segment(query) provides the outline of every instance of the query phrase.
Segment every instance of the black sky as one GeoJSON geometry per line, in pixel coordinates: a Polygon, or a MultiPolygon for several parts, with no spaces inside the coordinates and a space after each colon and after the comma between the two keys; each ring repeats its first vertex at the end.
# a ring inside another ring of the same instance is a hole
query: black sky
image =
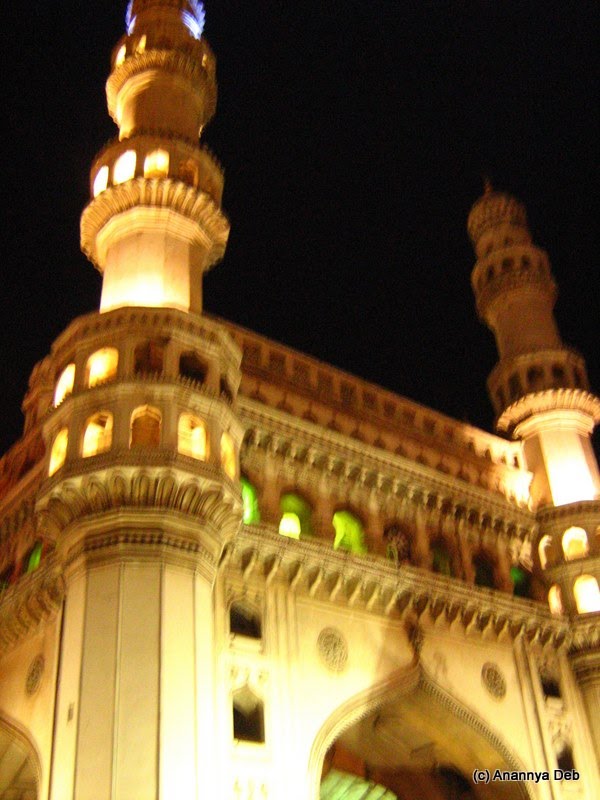
{"type": "MultiPolygon", "coordinates": [[[[536,242],[548,249],[560,289],[557,317],[564,340],[585,353],[593,386],[600,389],[596,328],[599,310],[594,208],[598,203],[595,165],[598,136],[595,60],[597,5],[591,2],[464,2],[385,0],[206,0],[206,35],[218,58],[219,106],[203,137],[227,171],[224,206],[233,226],[226,258],[205,280],[205,308],[456,417],[490,428],[492,417],[484,382],[497,357],[491,335],[476,319],[469,278],[474,259],[465,227],[469,207],[481,192],[482,172],[526,202],[536,242]]],[[[125,0],[11,3],[3,10],[4,46],[3,209],[0,299],[3,311],[0,376],[5,411],[0,424],[0,452],[21,434],[20,405],[31,369],[73,317],[97,308],[101,278],[79,252],[78,219],[88,197],[88,170],[96,151],[117,132],[106,111],[104,89],[111,49],[123,31],[125,0]]]]}

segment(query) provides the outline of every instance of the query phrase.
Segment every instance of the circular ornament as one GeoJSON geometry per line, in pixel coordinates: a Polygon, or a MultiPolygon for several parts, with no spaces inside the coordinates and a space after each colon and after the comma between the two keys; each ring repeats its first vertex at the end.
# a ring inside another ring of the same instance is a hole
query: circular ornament
{"type": "Polygon", "coordinates": [[[327,668],[334,672],[341,672],[345,669],[348,657],[348,647],[345,639],[339,630],[332,628],[324,628],[318,636],[317,645],[320,657],[327,668]]]}
{"type": "Polygon", "coordinates": [[[29,667],[26,679],[26,685],[25,687],[27,695],[33,695],[39,688],[44,670],[45,664],[44,656],[39,653],[32,661],[29,667]]]}
{"type": "Polygon", "coordinates": [[[481,675],[483,684],[489,693],[494,697],[501,699],[506,695],[506,682],[502,672],[497,665],[492,662],[486,662],[482,668],[481,675]]]}

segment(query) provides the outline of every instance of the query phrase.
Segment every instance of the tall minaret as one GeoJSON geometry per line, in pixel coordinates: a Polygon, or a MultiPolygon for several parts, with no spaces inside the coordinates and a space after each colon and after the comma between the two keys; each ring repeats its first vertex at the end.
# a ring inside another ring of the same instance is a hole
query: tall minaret
{"type": "Polygon", "coordinates": [[[204,19],[203,5],[197,0],[131,0],[127,12],[127,32],[113,50],[112,69],[106,88],[109,113],[119,128],[119,138],[102,149],[92,166],[90,186],[93,198],[81,217],[81,248],[103,275],[101,311],[127,306],[171,307],[198,312],[202,311],[202,273],[222,257],[230,228],[220,208],[224,177],[218,164],[206,149],[198,147],[198,137],[216,109],[215,59],[202,34],[204,19]]]}
{"type": "Polygon", "coordinates": [[[511,195],[493,190],[488,182],[484,194],[472,207],[468,220],[468,229],[478,259],[471,275],[478,313],[495,334],[500,359],[488,380],[488,387],[497,418],[497,430],[523,440],[527,465],[534,475],[531,490],[534,507],[548,504],[557,506],[600,497],[600,477],[591,442],[593,426],[600,418],[600,400],[589,392],[584,360],[580,354],[562,343],[553,314],[557,292],[547,254],[532,242],[524,206],[511,195]]]}

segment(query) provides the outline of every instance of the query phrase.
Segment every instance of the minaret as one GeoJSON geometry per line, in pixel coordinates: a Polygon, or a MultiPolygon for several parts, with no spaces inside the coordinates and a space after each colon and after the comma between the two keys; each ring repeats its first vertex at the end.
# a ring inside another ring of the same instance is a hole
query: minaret
{"type": "Polygon", "coordinates": [[[478,258],[471,277],[479,315],[495,334],[500,359],[488,380],[488,389],[497,417],[497,430],[523,440],[527,465],[534,475],[531,490],[532,501],[535,507],[549,504],[557,506],[600,497],[600,477],[591,442],[593,426],[600,418],[600,400],[589,392],[584,360],[580,354],[562,343],[553,313],[557,292],[547,254],[532,242],[524,206],[513,197],[503,192],[494,191],[488,182],[484,194],[472,207],[468,220],[468,230],[478,258]]]}
{"type": "Polygon", "coordinates": [[[104,275],[100,311],[76,319],[58,339],[32,377],[26,408],[31,424],[41,424],[46,445],[45,477],[35,505],[43,536],[55,543],[65,582],[51,776],[51,798],[111,799],[219,797],[214,702],[220,675],[213,655],[215,632],[214,587],[223,552],[242,524],[238,457],[243,433],[235,408],[242,353],[220,325],[202,315],[201,274],[223,255],[229,226],[220,209],[223,175],[213,157],[198,145],[198,135],[215,110],[215,60],[202,34],[204,11],[198,0],[132,0],[127,11],[127,32],[115,48],[107,90],[109,109],[119,128],[119,136],[96,157],[91,174],[91,200],[80,221],[82,248],[104,275]]]}
{"type": "Polygon", "coordinates": [[[230,227],[220,208],[223,188],[223,171],[208,151],[198,146],[198,138],[216,108],[215,58],[202,35],[205,14],[199,0],[131,0],[127,10],[127,32],[113,49],[111,74],[106,87],[108,110],[119,129],[119,138],[102,149],[92,166],[90,184],[93,198],[81,216],[81,242],[83,251],[104,275],[100,311],[127,306],[171,307],[199,313],[202,309],[202,274],[223,256],[230,227]]]}

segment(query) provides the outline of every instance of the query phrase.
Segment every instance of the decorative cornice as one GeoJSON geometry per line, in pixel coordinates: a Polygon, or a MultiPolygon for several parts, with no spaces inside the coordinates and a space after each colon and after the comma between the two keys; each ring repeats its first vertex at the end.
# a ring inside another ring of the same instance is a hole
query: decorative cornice
{"type": "Polygon", "coordinates": [[[65,591],[65,585],[60,564],[56,556],[50,556],[35,572],[24,576],[15,584],[6,589],[0,596],[0,653],[14,646],[25,637],[35,632],[40,624],[49,620],[55,615],[61,606],[65,591]]]}
{"type": "Polygon", "coordinates": [[[596,423],[600,421],[600,399],[590,392],[582,389],[568,388],[562,388],[527,394],[506,408],[501,414],[496,423],[498,431],[509,432],[518,424],[529,417],[549,411],[558,410],[577,410],[587,415],[596,423]]]}

